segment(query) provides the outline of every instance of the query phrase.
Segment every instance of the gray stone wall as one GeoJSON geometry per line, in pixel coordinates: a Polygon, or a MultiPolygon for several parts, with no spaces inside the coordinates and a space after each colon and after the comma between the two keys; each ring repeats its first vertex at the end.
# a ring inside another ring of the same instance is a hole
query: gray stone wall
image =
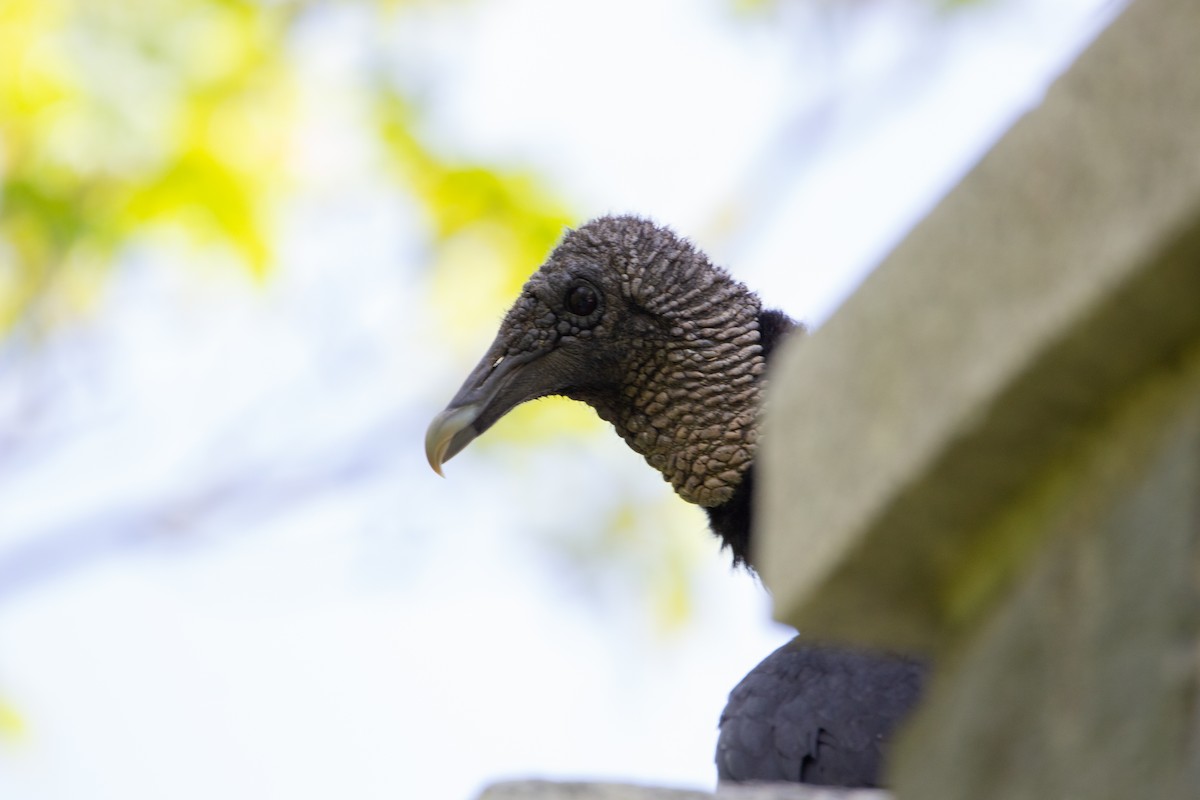
{"type": "Polygon", "coordinates": [[[991,519],[1009,507],[1048,460],[1072,449],[1121,394],[1200,337],[1200,269],[1200,6],[1185,0],[1141,0],[1130,7],[1049,91],[1043,105],[1020,121],[819,330],[781,352],[772,378],[763,448],[761,569],[783,616],[810,631],[933,648],[944,632],[974,612],[946,590],[964,577],[1017,566],[1036,541],[984,542],[991,519]]]}
{"type": "Polygon", "coordinates": [[[823,328],[787,349],[772,380],[765,440],[759,562],[780,616],[809,634],[921,650],[934,656],[937,670],[928,697],[894,753],[892,777],[899,798],[1200,798],[1200,266],[1200,5],[1182,0],[1138,0],[1125,12],[883,264],[823,328]]]}
{"type": "Polygon", "coordinates": [[[1200,795],[1197,689],[1200,685],[1200,595],[1197,584],[1200,548],[1200,347],[1185,362],[1166,370],[1121,404],[1121,411],[1071,458],[1065,458],[1040,480],[1038,487],[998,521],[1002,536],[1022,537],[1037,528],[1047,540],[994,608],[948,644],[932,692],[899,749],[893,776],[900,797],[1045,798],[1194,798],[1200,795]]]}

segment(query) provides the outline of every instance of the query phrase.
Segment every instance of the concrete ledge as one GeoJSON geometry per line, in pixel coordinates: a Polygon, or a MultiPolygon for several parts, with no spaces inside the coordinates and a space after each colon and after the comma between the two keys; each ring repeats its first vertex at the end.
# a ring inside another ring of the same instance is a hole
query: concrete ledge
{"type": "Polygon", "coordinates": [[[992,593],[1038,544],[1037,539],[988,541],[996,517],[1055,459],[1074,448],[1139,378],[1178,359],[1200,336],[1200,6],[1185,0],[1141,0],[1130,7],[1050,90],[1043,105],[1020,121],[819,331],[789,346],[776,361],[763,443],[757,563],[777,602],[777,616],[810,633],[896,646],[927,648],[989,601],[992,593]],[[993,566],[987,586],[965,589],[957,583],[982,553],[993,566]]]}
{"type": "Polygon", "coordinates": [[[861,789],[855,790],[821,787],[796,784],[767,784],[723,787],[714,794],[702,791],[651,787],[632,784],[596,782],[560,782],[540,780],[523,780],[498,783],[486,789],[477,800],[890,800],[891,795],[886,791],[861,789]]]}
{"type": "MultiPolygon", "coordinates": [[[[1038,533],[1044,543],[1006,585],[1002,597],[939,649],[938,668],[923,703],[892,751],[890,779],[900,797],[987,800],[1066,797],[1111,800],[1146,797],[1195,800],[1200,782],[1200,723],[1195,700],[1200,694],[1200,475],[1200,349],[1198,345],[1180,362],[1139,383],[1082,447],[1001,517],[992,541],[1038,533]]],[[[987,571],[989,558],[979,557],[970,572],[987,571]]]]}

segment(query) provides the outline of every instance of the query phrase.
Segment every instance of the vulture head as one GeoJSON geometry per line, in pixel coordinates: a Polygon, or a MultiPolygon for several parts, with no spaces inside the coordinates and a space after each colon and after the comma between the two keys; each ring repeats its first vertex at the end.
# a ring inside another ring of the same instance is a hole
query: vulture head
{"type": "MultiPolygon", "coordinates": [[[[712,511],[728,505],[744,482],[756,454],[757,418],[765,385],[766,354],[763,327],[772,336],[795,326],[778,312],[763,312],[758,298],[683,238],[647,220],[632,216],[601,217],[569,232],[528,281],[504,319],[495,340],[449,404],[432,422],[426,434],[426,455],[435,471],[515,406],[536,398],[558,394],[587,403],[666,479],[683,499],[712,511]]],[[[744,560],[744,543],[731,542],[736,560],[744,560]]]]}

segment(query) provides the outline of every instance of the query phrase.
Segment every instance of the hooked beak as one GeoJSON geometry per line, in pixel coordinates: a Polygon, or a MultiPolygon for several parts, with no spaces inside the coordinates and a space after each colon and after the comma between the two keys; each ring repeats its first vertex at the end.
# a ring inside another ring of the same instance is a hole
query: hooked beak
{"type": "Polygon", "coordinates": [[[460,407],[448,407],[436,416],[427,430],[425,440],[425,448],[428,461],[433,470],[439,475],[444,476],[441,466],[469,444],[481,431],[476,430],[473,425],[479,415],[477,405],[471,404],[460,407]]]}
{"type": "Polygon", "coordinates": [[[428,462],[435,472],[442,476],[442,465],[459,452],[513,408],[523,402],[551,393],[553,389],[538,381],[537,370],[532,368],[547,351],[539,351],[514,355],[505,355],[505,342],[498,338],[469,376],[447,407],[434,418],[426,432],[425,446],[428,462]]]}

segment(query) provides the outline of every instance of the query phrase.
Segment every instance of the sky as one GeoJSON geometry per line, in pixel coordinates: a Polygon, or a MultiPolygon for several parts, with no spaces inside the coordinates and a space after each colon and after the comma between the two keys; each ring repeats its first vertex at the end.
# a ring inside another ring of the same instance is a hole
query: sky
{"type": "Polygon", "coordinates": [[[723,3],[521,0],[421,6],[395,29],[375,30],[349,6],[331,6],[296,37],[309,108],[295,157],[301,182],[281,221],[279,270],[263,287],[183,262],[165,270],[152,253],[131,253],[91,319],[52,338],[32,364],[0,352],[0,415],[19,422],[26,447],[0,471],[0,704],[22,719],[19,732],[0,733],[0,798],[380,797],[469,798],[494,779],[525,776],[623,779],[695,788],[712,786],[717,716],[733,683],[792,632],[771,622],[769,597],[750,575],[732,571],[697,510],[687,507],[616,437],[549,436],[502,453],[479,441],[435,476],[424,462],[422,434],[490,340],[491,316],[463,337],[442,336],[411,211],[382,180],[377,157],[356,133],[352,82],[370,38],[418,80],[432,136],[452,153],[528,165],[547,177],[583,216],[632,210],[671,224],[774,305],[817,325],[1072,60],[1120,7],[1100,0],[994,2],[947,14],[913,2],[788,4],[769,22],[734,17],[723,3]],[[648,576],[586,570],[547,543],[574,525],[601,526],[616,497],[647,514],[630,525],[628,547],[668,547],[654,522],[669,519],[692,569],[694,605],[687,624],[665,628],[647,609],[648,576]],[[107,553],[39,578],[41,565],[83,547],[107,553]]]}

